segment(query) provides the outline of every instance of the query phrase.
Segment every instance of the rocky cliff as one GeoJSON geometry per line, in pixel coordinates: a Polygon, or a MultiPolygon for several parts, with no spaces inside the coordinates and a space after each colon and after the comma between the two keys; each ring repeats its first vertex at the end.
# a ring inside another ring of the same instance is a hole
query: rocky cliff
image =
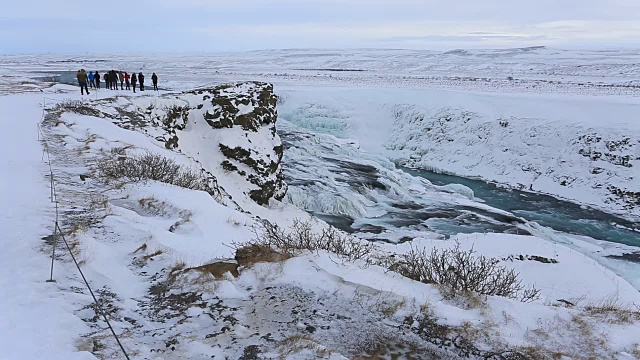
{"type": "MultiPolygon", "coordinates": [[[[287,188],[280,165],[283,155],[283,146],[276,131],[277,111],[277,100],[271,84],[256,82],[233,83],[158,97],[120,98],[103,100],[92,106],[92,115],[109,118],[121,127],[138,130],[148,134],[163,143],[164,147],[186,154],[196,161],[225,188],[243,189],[244,194],[260,205],[267,205],[272,198],[279,200],[284,197],[287,188]]],[[[237,193],[233,197],[237,201],[237,193]]]]}

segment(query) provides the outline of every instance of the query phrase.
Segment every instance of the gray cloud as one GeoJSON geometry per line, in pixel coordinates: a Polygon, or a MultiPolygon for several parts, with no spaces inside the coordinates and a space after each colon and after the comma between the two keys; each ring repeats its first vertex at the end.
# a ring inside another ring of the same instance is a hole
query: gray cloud
{"type": "Polygon", "coordinates": [[[0,53],[32,52],[200,51],[217,51],[273,48],[320,47],[377,47],[442,48],[466,46],[529,46],[534,43],[561,47],[582,44],[640,47],[640,0],[482,0],[245,0],[239,1],[217,0],[111,0],[108,4],[84,0],[65,0],[64,4],[49,0],[19,0],[4,5],[0,17],[0,53]]]}

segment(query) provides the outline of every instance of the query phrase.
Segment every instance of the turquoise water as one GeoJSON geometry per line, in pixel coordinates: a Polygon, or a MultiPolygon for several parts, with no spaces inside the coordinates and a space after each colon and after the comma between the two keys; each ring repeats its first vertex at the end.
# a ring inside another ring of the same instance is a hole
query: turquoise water
{"type": "Polygon", "coordinates": [[[427,179],[435,185],[462,184],[472,189],[476,197],[484,200],[486,204],[512,213],[525,219],[556,230],[572,234],[588,236],[597,239],[635,246],[640,246],[640,223],[632,222],[610,214],[566,201],[560,200],[550,196],[506,189],[497,186],[483,181],[413,169],[403,168],[409,174],[427,179]]]}

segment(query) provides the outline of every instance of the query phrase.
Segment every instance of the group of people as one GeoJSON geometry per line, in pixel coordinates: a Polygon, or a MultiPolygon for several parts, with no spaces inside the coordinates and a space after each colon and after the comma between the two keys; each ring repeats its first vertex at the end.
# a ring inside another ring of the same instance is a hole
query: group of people
{"type": "MultiPolygon", "coordinates": [[[[89,87],[97,89],[101,89],[101,78],[105,83],[105,89],[118,90],[118,81],[120,84],[120,90],[133,90],[134,94],[136,91],[136,85],[139,84],[140,91],[145,91],[144,82],[145,78],[142,72],[130,74],[127,72],[111,70],[106,72],[102,75],[97,71],[87,74],[85,69],[77,70],[76,77],[80,86],[82,96],[86,90],[87,95],[90,94],[89,87]]],[[[158,77],[154,72],[151,77],[154,91],[158,91],[157,83],[158,81],[158,77]]]]}

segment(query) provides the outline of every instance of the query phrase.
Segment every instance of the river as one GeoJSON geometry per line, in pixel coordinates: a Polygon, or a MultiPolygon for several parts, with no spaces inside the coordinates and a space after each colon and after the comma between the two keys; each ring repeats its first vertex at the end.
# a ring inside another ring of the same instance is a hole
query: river
{"type": "Polygon", "coordinates": [[[484,181],[437,173],[423,170],[402,168],[409,174],[427,179],[435,185],[458,184],[464,185],[472,189],[476,197],[484,201],[487,205],[510,212],[529,221],[536,222],[543,226],[567,233],[634,246],[640,246],[640,224],[632,222],[604,212],[546,195],[515,190],[505,188],[484,181]]]}

